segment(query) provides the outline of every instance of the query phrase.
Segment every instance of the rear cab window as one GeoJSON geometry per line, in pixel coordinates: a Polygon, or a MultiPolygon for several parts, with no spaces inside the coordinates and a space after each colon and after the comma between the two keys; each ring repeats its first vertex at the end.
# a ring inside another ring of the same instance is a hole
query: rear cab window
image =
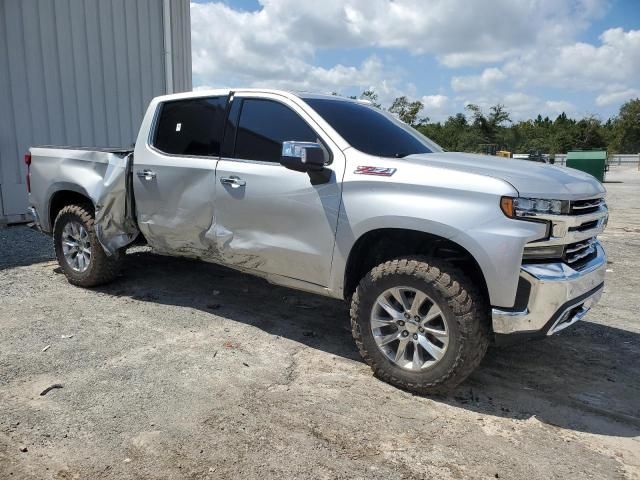
{"type": "Polygon", "coordinates": [[[227,96],[221,96],[169,101],[161,104],[159,108],[157,123],[152,143],[153,147],[166,154],[182,156],[200,156],[219,157],[226,112],[227,96]]]}

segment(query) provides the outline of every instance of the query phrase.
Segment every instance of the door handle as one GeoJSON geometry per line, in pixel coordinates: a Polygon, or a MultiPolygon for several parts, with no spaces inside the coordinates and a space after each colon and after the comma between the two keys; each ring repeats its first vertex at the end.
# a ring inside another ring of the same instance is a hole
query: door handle
{"type": "Polygon", "coordinates": [[[153,179],[156,178],[156,174],[154,171],[147,169],[143,169],[145,170],[140,170],[136,172],[137,176],[144,179],[148,181],[153,179]]]}
{"type": "Polygon", "coordinates": [[[246,185],[246,181],[236,176],[231,176],[229,177],[222,177],[220,178],[220,182],[225,185],[229,185],[233,188],[238,188],[246,185]]]}

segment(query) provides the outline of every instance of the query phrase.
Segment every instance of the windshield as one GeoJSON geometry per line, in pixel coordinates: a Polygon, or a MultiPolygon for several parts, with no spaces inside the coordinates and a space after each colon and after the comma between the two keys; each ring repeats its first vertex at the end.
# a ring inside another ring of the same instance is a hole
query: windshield
{"type": "Polygon", "coordinates": [[[375,156],[400,158],[413,154],[439,152],[441,148],[415,130],[376,108],[360,103],[336,99],[314,98],[302,98],[309,105],[343,137],[351,146],[364,153],[375,156]]]}

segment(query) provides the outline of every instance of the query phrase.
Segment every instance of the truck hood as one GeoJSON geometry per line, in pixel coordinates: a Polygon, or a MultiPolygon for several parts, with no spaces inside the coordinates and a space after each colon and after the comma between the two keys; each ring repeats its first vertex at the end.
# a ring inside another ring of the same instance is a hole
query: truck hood
{"type": "Polygon", "coordinates": [[[518,191],[520,196],[525,197],[567,200],[582,199],[601,195],[606,191],[602,184],[592,176],[579,170],[524,160],[517,160],[486,155],[451,152],[438,152],[434,153],[409,155],[401,160],[403,161],[438,168],[486,176],[500,179],[509,183],[518,191]]]}

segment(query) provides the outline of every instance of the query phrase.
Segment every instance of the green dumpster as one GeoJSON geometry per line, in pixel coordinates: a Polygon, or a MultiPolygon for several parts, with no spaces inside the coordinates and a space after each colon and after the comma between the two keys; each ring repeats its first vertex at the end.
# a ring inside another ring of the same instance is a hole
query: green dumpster
{"type": "Polygon", "coordinates": [[[607,150],[585,150],[583,151],[571,151],[567,153],[566,162],[566,166],[572,168],[583,171],[592,175],[601,182],[604,182],[605,171],[607,170],[607,150]]]}

